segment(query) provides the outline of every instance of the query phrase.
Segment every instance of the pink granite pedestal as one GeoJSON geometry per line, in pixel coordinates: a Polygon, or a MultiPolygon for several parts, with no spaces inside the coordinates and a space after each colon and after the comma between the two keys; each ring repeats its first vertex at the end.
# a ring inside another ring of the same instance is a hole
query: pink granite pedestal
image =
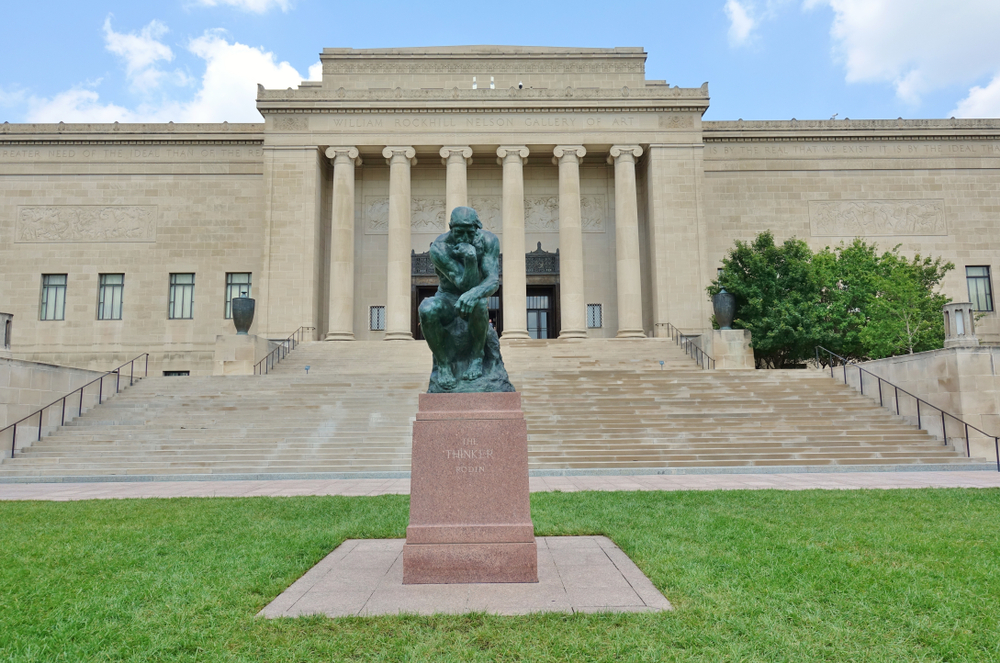
{"type": "Polygon", "coordinates": [[[530,514],[526,430],[519,392],[458,394],[421,394],[413,434],[410,518],[403,554],[403,584],[458,583],[538,582],[537,551],[530,514]]]}

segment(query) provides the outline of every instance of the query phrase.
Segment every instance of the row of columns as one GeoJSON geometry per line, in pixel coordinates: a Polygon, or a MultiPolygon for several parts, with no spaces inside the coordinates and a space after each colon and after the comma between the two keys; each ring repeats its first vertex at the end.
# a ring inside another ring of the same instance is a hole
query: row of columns
{"type": "MultiPolygon", "coordinates": [[[[410,170],[417,162],[413,146],[387,146],[381,151],[389,166],[388,254],[385,340],[413,340],[410,326],[411,306],[411,183],[410,170]]],[[[334,163],[328,332],[325,340],[354,340],[354,240],[355,168],[362,163],[355,146],[329,147],[325,155],[334,163]]],[[[556,145],[553,160],[559,167],[560,290],[562,318],[561,338],[583,338],[587,335],[580,178],[579,165],[587,150],[583,145],[556,145]]],[[[635,164],[643,149],[636,145],[614,145],[607,160],[615,166],[615,205],[618,338],[643,338],[638,216],[635,164]]],[[[528,338],[526,307],[525,231],[523,166],[530,152],[526,145],[499,146],[496,159],[502,165],[503,295],[504,338],[528,338]]],[[[446,167],[446,220],[455,207],[468,205],[467,169],[473,153],[469,146],[443,146],[439,153],[446,167]]]]}

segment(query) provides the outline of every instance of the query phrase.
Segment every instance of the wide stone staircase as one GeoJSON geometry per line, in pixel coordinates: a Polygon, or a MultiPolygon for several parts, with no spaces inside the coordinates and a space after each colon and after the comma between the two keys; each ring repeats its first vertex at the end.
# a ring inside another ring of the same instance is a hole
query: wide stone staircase
{"type": "MultiPolygon", "coordinates": [[[[818,371],[703,371],[668,339],[609,340],[504,342],[503,353],[513,383],[522,394],[529,435],[529,465],[535,472],[588,471],[697,471],[703,468],[759,468],[842,469],[864,467],[980,467],[978,463],[818,371]]],[[[432,358],[425,343],[314,343],[303,343],[266,377],[151,377],[0,463],[0,481],[86,477],[114,477],[331,475],[339,473],[397,473],[409,471],[410,435],[419,392],[425,391],[432,358]]]]}

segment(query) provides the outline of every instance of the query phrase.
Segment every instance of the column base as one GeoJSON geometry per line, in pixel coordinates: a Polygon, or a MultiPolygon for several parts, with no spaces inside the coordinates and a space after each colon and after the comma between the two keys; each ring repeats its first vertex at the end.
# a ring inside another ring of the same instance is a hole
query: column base
{"type": "Polygon", "coordinates": [[[620,329],[617,334],[616,338],[646,338],[645,332],[641,329],[620,329]]]}
{"type": "Polygon", "coordinates": [[[412,333],[408,331],[405,332],[401,331],[395,331],[391,332],[387,332],[383,340],[388,341],[412,341],[413,339],[412,333]]]}
{"type": "Polygon", "coordinates": [[[354,334],[350,332],[328,332],[323,340],[328,341],[354,341],[355,339],[354,334]]]}
{"type": "Polygon", "coordinates": [[[502,334],[501,338],[509,340],[510,339],[530,339],[530,336],[526,330],[522,331],[518,330],[507,330],[505,329],[502,334]]]}
{"type": "Polygon", "coordinates": [[[584,339],[588,337],[586,330],[580,330],[564,329],[560,331],[558,339],[562,340],[565,339],[584,339]]]}

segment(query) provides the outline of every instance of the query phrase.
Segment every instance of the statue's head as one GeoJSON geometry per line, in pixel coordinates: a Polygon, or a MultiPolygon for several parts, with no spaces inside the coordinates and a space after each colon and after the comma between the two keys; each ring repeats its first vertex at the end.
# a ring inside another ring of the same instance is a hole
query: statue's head
{"type": "Polygon", "coordinates": [[[472,243],[478,231],[483,227],[476,211],[469,207],[460,207],[455,208],[452,212],[449,224],[450,231],[452,235],[458,242],[465,243],[472,243]]]}

